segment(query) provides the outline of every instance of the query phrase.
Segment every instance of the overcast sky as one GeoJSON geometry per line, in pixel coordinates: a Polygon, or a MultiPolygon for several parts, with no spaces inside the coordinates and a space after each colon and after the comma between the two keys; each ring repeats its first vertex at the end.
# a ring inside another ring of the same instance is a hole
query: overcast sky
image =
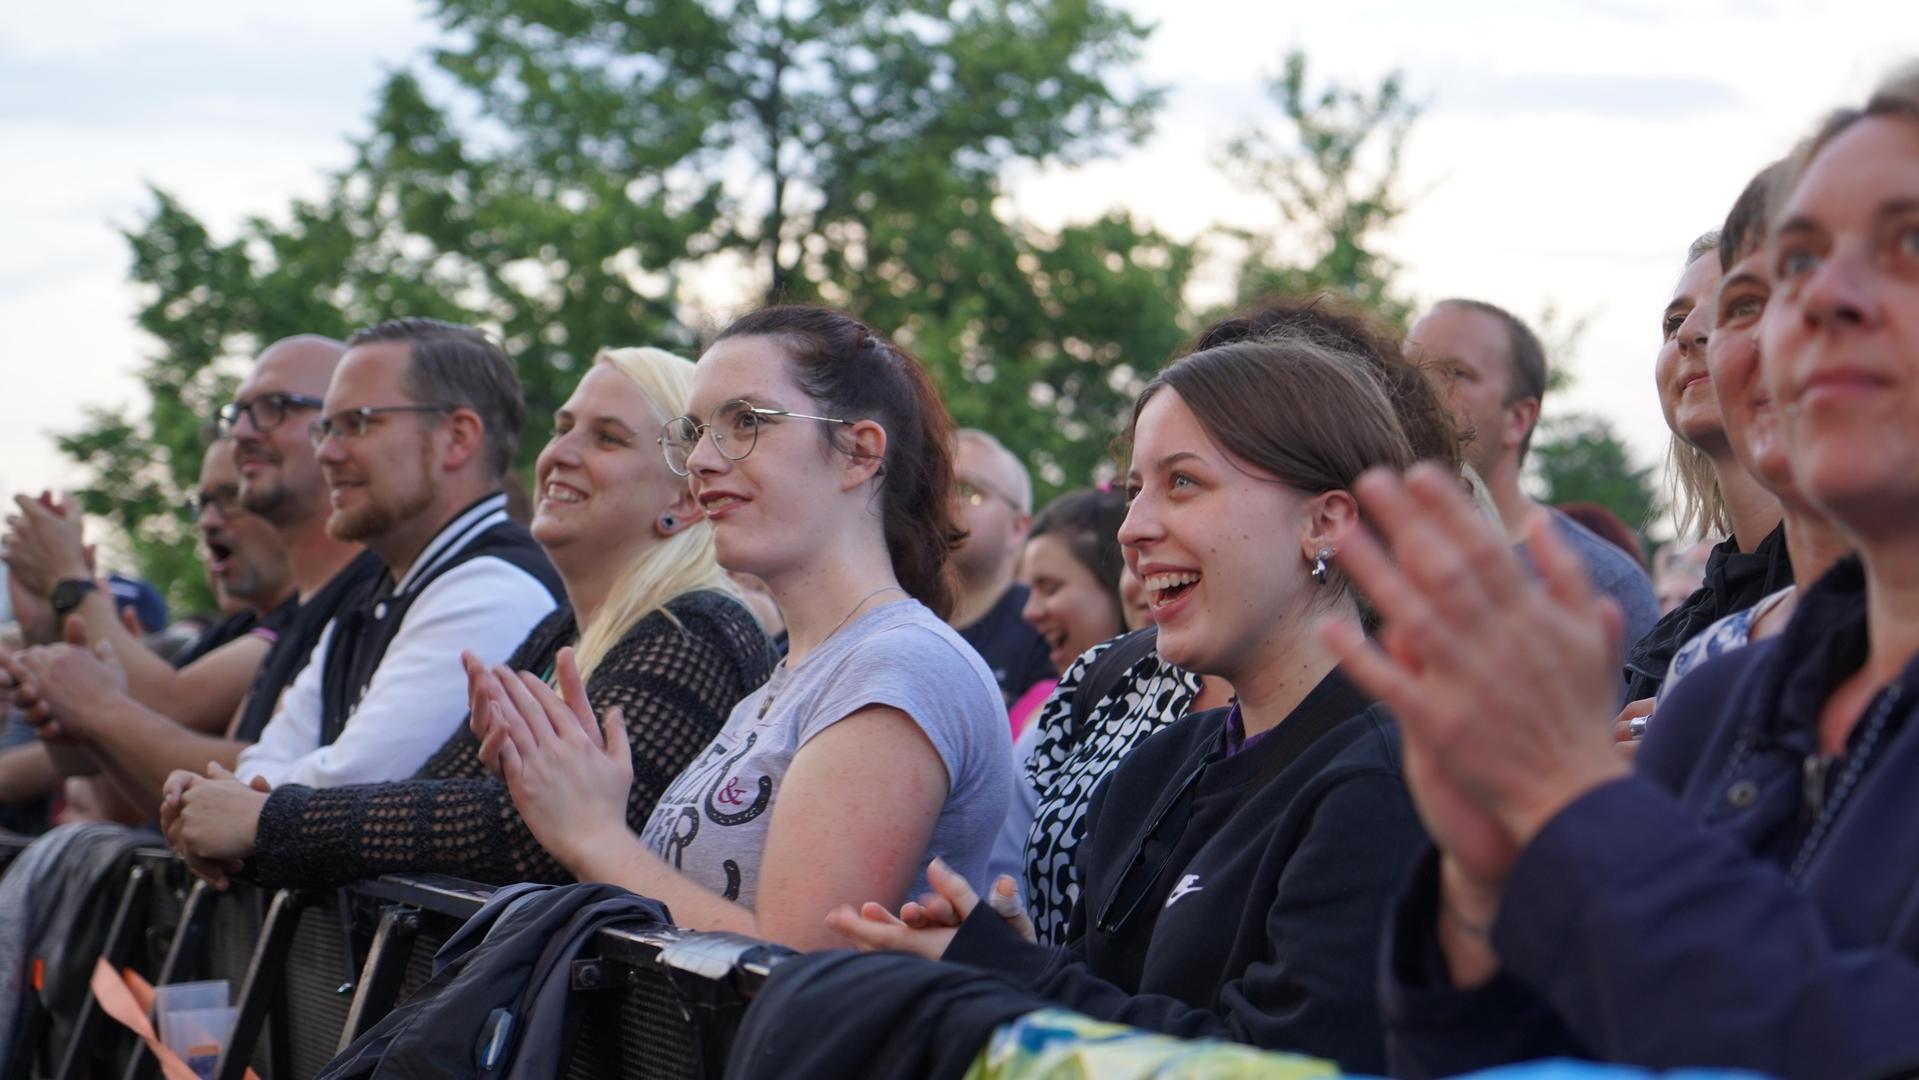
{"type": "MultiPolygon", "coordinates": [[[[1123,205],[1178,236],[1221,222],[1264,224],[1268,209],[1235,189],[1214,168],[1220,142],[1245,123],[1275,116],[1260,88],[1290,46],[1305,48],[1317,74],[1364,86],[1399,68],[1429,110],[1416,127],[1405,170],[1418,200],[1388,243],[1416,297],[1479,296],[1530,316],[1549,304],[1593,320],[1571,367],[1576,381],[1546,412],[1593,411],[1614,419],[1645,463],[1662,459],[1666,435],[1650,385],[1657,323],[1688,241],[1717,222],[1750,173],[1785,151],[1827,106],[1856,100],[1894,63],[1919,55],[1919,16],[1909,0],[1708,0],[1692,3],[1627,0],[1361,0],[1304,6],[1261,0],[1124,0],[1155,24],[1144,72],[1171,91],[1154,139],[1118,160],[1011,178],[1016,213],[1047,226],[1123,205]]],[[[86,405],[142,412],[145,400],[133,373],[156,346],[132,325],[140,294],[125,281],[129,255],[118,230],[139,220],[149,183],[174,193],[224,238],[247,216],[282,212],[290,197],[318,195],[324,173],[345,164],[385,71],[416,62],[436,34],[419,7],[401,0],[343,0],[297,5],[211,0],[159,5],[100,0],[70,5],[27,5],[0,25],[0,326],[5,328],[0,396],[0,494],[74,482],[79,474],[53,449],[52,432],[75,428],[86,405]]]]}

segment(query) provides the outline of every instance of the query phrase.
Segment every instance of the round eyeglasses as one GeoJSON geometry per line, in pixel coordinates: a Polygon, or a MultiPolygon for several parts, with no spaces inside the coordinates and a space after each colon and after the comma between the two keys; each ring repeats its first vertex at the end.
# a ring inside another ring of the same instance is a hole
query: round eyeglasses
{"type": "Polygon", "coordinates": [[[680,476],[690,475],[690,458],[702,436],[710,433],[715,447],[726,459],[737,461],[746,458],[755,447],[760,431],[770,421],[784,417],[836,424],[851,424],[855,421],[799,413],[783,409],[755,406],[743,400],[725,402],[714,410],[707,424],[697,424],[691,416],[676,417],[665,424],[659,442],[670,470],[680,476]]]}
{"type": "Polygon", "coordinates": [[[263,434],[272,431],[280,425],[292,409],[317,409],[323,406],[322,399],[303,394],[276,392],[260,395],[248,400],[232,402],[222,406],[216,412],[215,424],[217,433],[223,437],[231,434],[242,415],[247,416],[255,430],[263,434]]]}

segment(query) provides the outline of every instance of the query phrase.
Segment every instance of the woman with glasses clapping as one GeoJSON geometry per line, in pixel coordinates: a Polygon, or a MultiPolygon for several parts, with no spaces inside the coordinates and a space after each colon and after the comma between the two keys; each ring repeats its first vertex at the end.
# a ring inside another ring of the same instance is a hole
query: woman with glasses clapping
{"type": "Polygon", "coordinates": [[[561,660],[558,695],[531,677],[496,670],[482,689],[494,719],[487,743],[533,833],[580,879],[612,882],[664,902],[683,927],[743,932],[804,949],[838,941],[822,920],[833,907],[875,895],[896,903],[922,887],[932,854],[980,876],[1011,795],[1010,743],[1001,696],[985,664],[942,620],[954,600],[946,559],[960,535],[952,512],[951,422],[921,365],[851,317],[819,309],[778,306],[745,317],[724,331],[697,364],[689,414],[668,422],[659,440],[669,467],[687,477],[698,509],[711,524],[720,564],[763,580],[777,600],[789,633],[789,654],[768,683],[736,705],[720,736],[670,785],[639,835],[628,829],[622,810],[631,781],[624,729],[616,715],[595,715],[561,660]]]}
{"type": "MultiPolygon", "coordinates": [[[[1424,844],[1388,720],[1344,675],[1312,631],[1319,618],[1361,628],[1363,608],[1331,562],[1360,519],[1349,485],[1368,467],[1409,465],[1414,455],[1392,400],[1364,356],[1300,329],[1207,349],[1176,362],[1146,386],[1134,409],[1128,482],[1131,505],[1118,537],[1150,603],[1160,657],[1184,670],[1227,679],[1237,704],[1188,714],[1140,742],[1095,790],[1075,859],[1082,880],[1064,948],[1052,949],[1023,939],[1000,882],[991,905],[980,905],[964,873],[937,867],[933,895],[892,915],[878,902],[834,912],[832,925],[863,948],[902,950],[995,970],[1025,991],[1098,1018],[1179,1035],[1217,1037],[1331,1058],[1349,1071],[1378,1072],[1386,1061],[1375,988],[1378,940],[1391,895],[1424,844]]],[[[1426,392],[1421,415],[1435,415],[1439,405],[1426,392]]]]}

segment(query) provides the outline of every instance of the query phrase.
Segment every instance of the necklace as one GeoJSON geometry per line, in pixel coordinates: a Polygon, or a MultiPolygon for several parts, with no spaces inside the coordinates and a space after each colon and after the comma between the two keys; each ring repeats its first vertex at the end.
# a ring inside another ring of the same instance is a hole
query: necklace
{"type": "MultiPolygon", "coordinates": [[[[815,651],[848,623],[868,601],[881,594],[890,591],[906,592],[902,587],[896,585],[882,587],[863,596],[814,648],[815,651]]],[[[760,707],[756,716],[756,720],[764,718],[774,701],[776,695],[769,685],[769,690],[760,707]]],[[[807,657],[789,671],[789,676],[812,657],[810,652],[807,657]]]]}

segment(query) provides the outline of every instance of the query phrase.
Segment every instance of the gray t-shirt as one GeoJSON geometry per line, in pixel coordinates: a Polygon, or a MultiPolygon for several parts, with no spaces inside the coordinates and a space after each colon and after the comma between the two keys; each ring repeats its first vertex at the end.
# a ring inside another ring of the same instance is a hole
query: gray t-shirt
{"type": "MultiPolygon", "coordinates": [[[[1548,508],[1561,538],[1569,543],[1584,562],[1594,589],[1614,599],[1624,616],[1620,654],[1622,659],[1635,643],[1650,630],[1659,617],[1657,602],[1648,575],[1637,561],[1613,544],[1558,510],[1548,508]]],[[[1622,700],[1625,691],[1622,685],[1620,692],[1622,700]]]]}
{"type": "Polygon", "coordinates": [[[890,706],[913,718],[935,748],[947,770],[949,790],[909,896],[926,891],[925,865],[935,855],[973,882],[982,884],[995,834],[1005,817],[1013,791],[1010,739],[1004,703],[990,671],[972,648],[921,603],[909,599],[871,609],[841,628],[792,669],[782,663],[767,683],[737,704],[720,734],[666,789],[641,835],[644,842],[690,880],[750,908],[755,908],[759,870],[772,804],[795,753],[822,730],[868,706],[890,706]],[[770,693],[774,701],[763,718],[759,710],[770,693]]]}

